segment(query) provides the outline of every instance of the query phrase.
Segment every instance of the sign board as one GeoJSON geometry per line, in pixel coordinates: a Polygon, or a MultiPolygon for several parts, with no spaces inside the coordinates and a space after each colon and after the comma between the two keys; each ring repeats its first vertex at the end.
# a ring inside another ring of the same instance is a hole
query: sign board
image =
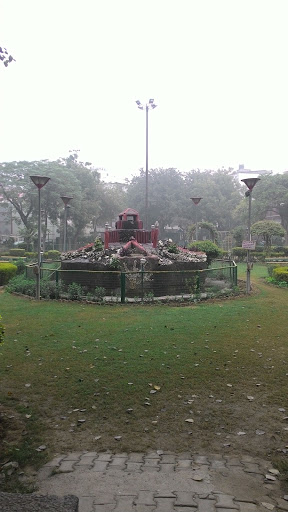
{"type": "Polygon", "coordinates": [[[244,248],[248,250],[255,250],[255,248],[256,242],[252,241],[243,241],[242,244],[242,248],[244,248]]]}

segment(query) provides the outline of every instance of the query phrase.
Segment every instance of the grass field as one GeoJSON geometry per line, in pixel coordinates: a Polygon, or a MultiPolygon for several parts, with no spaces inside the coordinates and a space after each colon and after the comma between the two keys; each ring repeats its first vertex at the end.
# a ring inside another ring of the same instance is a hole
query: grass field
{"type": "MultiPolygon", "coordinates": [[[[288,371],[287,314],[288,291],[267,285],[262,278],[267,275],[265,266],[255,265],[252,273],[253,293],[247,296],[186,306],[149,305],[96,305],[77,303],[45,301],[40,302],[2,293],[0,297],[0,310],[6,329],[5,343],[1,348],[1,410],[0,437],[2,441],[1,460],[16,460],[36,466],[55,454],[78,450],[144,451],[148,449],[201,452],[247,453],[279,460],[285,456],[288,429],[287,398],[288,371]],[[35,451],[41,444],[47,447],[44,451],[35,451]]],[[[245,264],[239,266],[239,279],[245,276],[245,264]]]]}

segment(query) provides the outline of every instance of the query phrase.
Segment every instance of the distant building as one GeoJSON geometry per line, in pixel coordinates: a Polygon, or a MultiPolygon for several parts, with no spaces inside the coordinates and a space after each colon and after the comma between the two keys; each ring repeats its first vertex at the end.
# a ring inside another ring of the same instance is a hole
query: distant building
{"type": "Polygon", "coordinates": [[[244,165],[245,164],[239,164],[239,166],[238,170],[234,171],[234,175],[237,176],[238,181],[241,182],[242,179],[245,179],[253,177],[254,178],[260,177],[261,179],[261,175],[264,175],[273,171],[263,170],[256,170],[246,169],[244,165]]]}

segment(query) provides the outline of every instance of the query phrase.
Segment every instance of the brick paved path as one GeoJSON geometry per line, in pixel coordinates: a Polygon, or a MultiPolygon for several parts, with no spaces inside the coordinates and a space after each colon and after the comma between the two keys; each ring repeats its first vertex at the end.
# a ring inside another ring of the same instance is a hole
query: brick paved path
{"type": "Polygon", "coordinates": [[[281,492],[280,485],[271,464],[245,456],[240,458],[226,457],[220,455],[200,456],[187,453],[176,454],[159,452],[120,454],[89,452],[78,452],[57,457],[42,468],[38,474],[39,494],[54,494],[59,496],[73,494],[79,497],[79,512],[236,512],[247,512],[288,511],[288,503],[281,492]]]}

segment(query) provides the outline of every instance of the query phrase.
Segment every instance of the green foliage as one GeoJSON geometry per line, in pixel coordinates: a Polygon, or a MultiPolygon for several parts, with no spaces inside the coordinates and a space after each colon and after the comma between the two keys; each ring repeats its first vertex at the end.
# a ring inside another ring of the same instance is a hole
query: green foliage
{"type": "Polygon", "coordinates": [[[273,269],[272,276],[276,281],[280,282],[284,282],[288,283],[288,266],[284,267],[277,267],[273,269]]]}
{"type": "Polygon", "coordinates": [[[271,248],[272,237],[277,236],[284,237],[285,233],[285,231],[282,226],[278,223],[271,221],[261,221],[254,223],[251,227],[251,234],[253,235],[262,236],[265,242],[267,248],[271,248]]]}
{"type": "Polygon", "coordinates": [[[169,253],[178,254],[180,252],[178,247],[177,244],[172,243],[171,242],[168,246],[167,250],[169,253]]]}
{"type": "Polygon", "coordinates": [[[51,260],[56,260],[60,258],[60,254],[61,254],[59,251],[55,250],[51,250],[47,251],[47,258],[51,260]]]}
{"type": "Polygon", "coordinates": [[[111,268],[113,270],[117,270],[121,268],[121,263],[119,259],[120,258],[115,257],[113,259],[112,257],[110,261],[109,268],[111,268]]]}
{"type": "Polygon", "coordinates": [[[54,281],[48,280],[49,279],[45,279],[41,280],[41,297],[47,299],[59,299],[62,291],[62,286],[54,281]]]}
{"type": "Polygon", "coordinates": [[[17,266],[11,263],[1,262],[0,263],[0,286],[6,285],[16,274],[17,272],[17,266]]]}
{"type": "Polygon", "coordinates": [[[22,274],[25,272],[26,264],[24,260],[22,259],[20,259],[13,262],[13,264],[17,266],[17,271],[16,273],[17,275],[22,274]]]}
{"type": "Polygon", "coordinates": [[[2,318],[0,314],[0,345],[4,343],[4,334],[5,330],[4,326],[2,322],[2,318]]]}
{"type": "Polygon", "coordinates": [[[207,256],[207,260],[208,266],[211,264],[212,260],[217,258],[221,256],[222,252],[220,248],[215,244],[212,242],[208,240],[204,241],[199,241],[193,242],[187,246],[191,250],[205,252],[207,256]]]}
{"type": "Polygon", "coordinates": [[[11,249],[9,250],[9,254],[12,256],[24,257],[25,255],[25,249],[20,249],[16,248],[18,249],[11,249]]]}
{"type": "Polygon", "coordinates": [[[67,292],[67,296],[69,300],[81,300],[83,295],[82,285],[81,287],[81,285],[74,282],[69,285],[68,286],[67,292]]]}
{"type": "Polygon", "coordinates": [[[96,252],[100,251],[99,252],[103,250],[103,242],[101,238],[97,237],[94,242],[94,248],[96,252]]]}
{"type": "Polygon", "coordinates": [[[23,275],[19,275],[11,279],[6,287],[6,291],[9,293],[18,293],[34,297],[35,295],[36,297],[36,284],[34,279],[29,279],[27,278],[23,275]]]}
{"type": "Polygon", "coordinates": [[[93,301],[94,302],[101,302],[103,301],[106,294],[106,291],[104,287],[96,287],[93,292],[94,293],[89,294],[89,300],[93,301]]]}
{"type": "Polygon", "coordinates": [[[37,259],[37,253],[35,252],[25,252],[25,256],[27,259],[31,259],[32,260],[37,259]]]}
{"type": "Polygon", "coordinates": [[[247,229],[243,226],[236,226],[231,232],[236,242],[237,246],[241,246],[245,236],[246,230],[247,229]]]}
{"type": "Polygon", "coordinates": [[[212,239],[213,243],[217,242],[218,238],[218,232],[216,228],[213,223],[205,221],[203,221],[199,223],[199,228],[202,228],[208,230],[212,239]]]}

